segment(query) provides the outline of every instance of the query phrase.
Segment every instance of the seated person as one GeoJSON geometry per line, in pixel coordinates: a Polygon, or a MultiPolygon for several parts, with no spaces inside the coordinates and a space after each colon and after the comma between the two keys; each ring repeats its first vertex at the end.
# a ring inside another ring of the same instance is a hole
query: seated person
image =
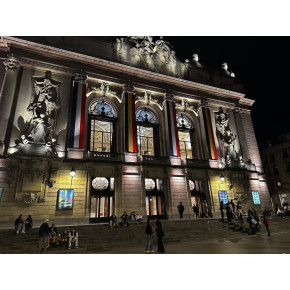
{"type": "Polygon", "coordinates": [[[50,228],[49,237],[49,245],[50,243],[53,247],[57,246],[55,245],[60,242],[61,238],[58,234],[57,236],[57,228],[56,228],[54,223],[53,223],[50,228]]]}
{"type": "Polygon", "coordinates": [[[136,216],[135,212],[131,212],[130,215],[130,217],[129,217],[131,221],[135,221],[136,220],[136,216]]]}
{"type": "Polygon", "coordinates": [[[285,214],[285,216],[289,216],[290,214],[290,212],[288,206],[287,206],[284,212],[285,214]]]}
{"type": "Polygon", "coordinates": [[[32,228],[33,224],[31,215],[27,215],[29,216],[27,217],[24,223],[25,225],[25,229],[28,230],[31,228],[32,228]]]}
{"type": "Polygon", "coordinates": [[[18,218],[15,221],[15,228],[16,234],[20,234],[19,233],[21,230],[21,233],[25,233],[25,224],[22,218],[22,214],[20,214],[18,218]]]}
{"type": "Polygon", "coordinates": [[[110,228],[117,227],[117,218],[115,214],[114,213],[111,217],[110,215],[110,228]]]}
{"type": "Polygon", "coordinates": [[[129,225],[128,220],[128,216],[126,212],[125,211],[121,217],[120,216],[121,220],[120,225],[122,226],[126,225],[128,228],[129,225]]]}
{"type": "Polygon", "coordinates": [[[142,215],[141,214],[137,214],[136,217],[136,221],[142,221],[142,215]]]}
{"type": "Polygon", "coordinates": [[[61,235],[61,246],[66,245],[68,244],[69,236],[67,230],[65,229],[61,235]]]}
{"type": "Polygon", "coordinates": [[[71,232],[69,234],[69,249],[71,249],[71,245],[73,241],[75,244],[75,248],[78,248],[78,233],[74,227],[71,232]]]}
{"type": "Polygon", "coordinates": [[[285,218],[285,213],[283,208],[282,207],[277,210],[277,215],[279,215],[283,217],[281,218],[285,218]]]}

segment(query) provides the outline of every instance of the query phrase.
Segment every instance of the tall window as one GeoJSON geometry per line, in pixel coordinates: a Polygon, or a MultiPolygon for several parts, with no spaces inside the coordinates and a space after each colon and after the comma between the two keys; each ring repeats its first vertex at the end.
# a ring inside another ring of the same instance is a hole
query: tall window
{"type": "Polygon", "coordinates": [[[97,99],[90,104],[89,109],[90,138],[90,146],[89,150],[96,152],[114,152],[116,143],[114,139],[115,125],[116,127],[117,112],[115,107],[109,101],[102,99],[97,99]]]}
{"type": "Polygon", "coordinates": [[[136,112],[137,131],[138,153],[140,155],[146,155],[155,156],[159,154],[158,130],[159,124],[158,118],[156,114],[151,110],[146,107],[140,107],[136,112]]]}
{"type": "Polygon", "coordinates": [[[178,113],[176,117],[177,123],[179,142],[181,157],[181,159],[192,159],[197,158],[197,153],[195,143],[195,138],[193,122],[191,121],[189,117],[182,113],[178,113]]]}

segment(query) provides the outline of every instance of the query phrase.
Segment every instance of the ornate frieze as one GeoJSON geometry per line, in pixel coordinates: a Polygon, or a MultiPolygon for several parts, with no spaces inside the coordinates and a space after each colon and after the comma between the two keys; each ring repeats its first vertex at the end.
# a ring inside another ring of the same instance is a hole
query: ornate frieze
{"type": "Polygon", "coordinates": [[[6,69],[7,70],[11,70],[15,71],[20,69],[21,65],[21,64],[17,57],[16,57],[12,54],[13,55],[8,55],[8,57],[4,60],[3,64],[5,65],[6,69]]]}
{"type": "Polygon", "coordinates": [[[26,206],[31,206],[36,204],[37,203],[41,203],[46,201],[44,197],[41,197],[39,191],[38,193],[32,192],[27,192],[29,193],[24,193],[19,197],[16,198],[16,201],[21,202],[26,206]]]}
{"type": "Polygon", "coordinates": [[[134,93],[134,86],[130,83],[126,84],[124,84],[123,89],[124,92],[133,93],[134,93]]]}
{"type": "Polygon", "coordinates": [[[181,102],[176,102],[176,108],[177,108],[185,112],[186,111],[190,110],[194,112],[197,117],[200,110],[201,106],[199,103],[195,102],[193,102],[189,103],[186,99],[182,99],[181,102]]]}

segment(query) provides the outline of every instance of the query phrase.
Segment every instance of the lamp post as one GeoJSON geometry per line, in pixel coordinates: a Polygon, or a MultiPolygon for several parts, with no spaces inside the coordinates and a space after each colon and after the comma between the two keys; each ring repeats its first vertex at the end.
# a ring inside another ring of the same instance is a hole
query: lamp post
{"type": "Polygon", "coordinates": [[[73,166],[71,170],[70,170],[71,184],[72,186],[72,181],[75,175],[76,175],[76,171],[74,167],[73,166]]]}

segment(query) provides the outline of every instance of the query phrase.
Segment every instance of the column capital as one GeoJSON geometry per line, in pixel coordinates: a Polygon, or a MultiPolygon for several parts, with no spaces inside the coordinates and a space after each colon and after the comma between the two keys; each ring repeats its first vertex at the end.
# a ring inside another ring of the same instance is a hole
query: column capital
{"type": "Polygon", "coordinates": [[[131,93],[135,93],[134,89],[134,85],[133,87],[132,83],[126,83],[128,84],[124,84],[123,87],[123,91],[126,92],[131,93]]]}
{"type": "Polygon", "coordinates": [[[13,55],[8,55],[8,57],[4,60],[3,64],[5,65],[6,69],[7,70],[11,70],[15,71],[20,69],[21,65],[21,64],[17,57],[16,57],[12,54],[13,55]]]}
{"type": "Polygon", "coordinates": [[[87,75],[82,73],[75,73],[75,75],[74,79],[76,82],[85,83],[87,82],[87,75]]]}
{"type": "Polygon", "coordinates": [[[206,97],[202,97],[201,100],[200,107],[203,107],[208,108],[208,102],[206,97]]]}
{"type": "Polygon", "coordinates": [[[175,101],[174,98],[174,96],[171,91],[169,91],[164,94],[164,99],[170,101],[175,101]]]}

